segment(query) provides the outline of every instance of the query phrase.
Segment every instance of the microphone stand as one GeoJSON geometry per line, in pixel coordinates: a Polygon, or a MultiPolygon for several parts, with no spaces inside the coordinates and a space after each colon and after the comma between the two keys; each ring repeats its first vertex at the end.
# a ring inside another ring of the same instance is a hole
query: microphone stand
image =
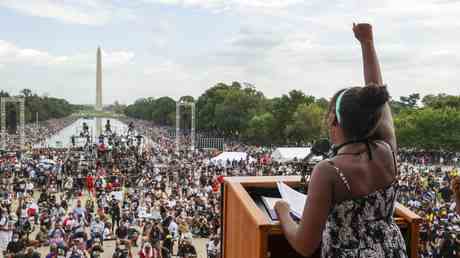
{"type": "Polygon", "coordinates": [[[300,162],[301,166],[301,190],[305,192],[303,193],[306,193],[308,189],[308,183],[306,179],[307,175],[310,175],[313,170],[314,166],[310,161],[314,156],[316,156],[314,152],[312,151],[300,162]]]}
{"type": "Polygon", "coordinates": [[[301,162],[302,169],[301,170],[301,183],[303,190],[306,193],[308,190],[308,183],[306,179],[307,175],[309,175],[312,173],[313,169],[316,164],[312,164],[311,159],[315,156],[323,156],[323,160],[329,156],[328,153],[330,151],[331,145],[328,139],[321,139],[317,141],[316,141],[314,145],[312,147],[310,152],[301,162]]]}

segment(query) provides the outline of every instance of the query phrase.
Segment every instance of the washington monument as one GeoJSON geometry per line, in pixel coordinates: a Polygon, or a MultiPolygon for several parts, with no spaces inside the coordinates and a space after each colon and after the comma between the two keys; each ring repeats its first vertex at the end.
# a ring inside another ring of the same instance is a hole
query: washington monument
{"type": "Polygon", "coordinates": [[[97,52],[97,65],[96,84],[96,101],[95,110],[98,111],[102,111],[102,72],[101,55],[101,51],[100,47],[98,47],[97,52]]]}

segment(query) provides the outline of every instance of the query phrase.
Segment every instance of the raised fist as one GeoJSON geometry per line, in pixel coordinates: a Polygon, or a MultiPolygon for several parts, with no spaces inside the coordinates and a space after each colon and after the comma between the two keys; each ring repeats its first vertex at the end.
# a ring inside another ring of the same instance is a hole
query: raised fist
{"type": "Polygon", "coordinates": [[[372,27],[371,25],[366,23],[362,23],[356,24],[354,22],[353,27],[353,31],[356,39],[362,43],[364,42],[368,42],[373,40],[373,36],[372,27]]]}

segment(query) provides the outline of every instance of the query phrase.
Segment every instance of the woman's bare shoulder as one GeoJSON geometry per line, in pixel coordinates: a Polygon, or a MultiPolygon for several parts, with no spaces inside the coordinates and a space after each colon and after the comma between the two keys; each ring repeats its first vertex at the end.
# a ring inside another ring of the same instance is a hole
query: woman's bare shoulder
{"type": "Polygon", "coordinates": [[[332,159],[327,159],[320,161],[314,168],[312,174],[312,179],[316,178],[323,179],[320,181],[332,182],[336,176],[337,171],[338,173],[338,168],[335,163],[332,159]]]}

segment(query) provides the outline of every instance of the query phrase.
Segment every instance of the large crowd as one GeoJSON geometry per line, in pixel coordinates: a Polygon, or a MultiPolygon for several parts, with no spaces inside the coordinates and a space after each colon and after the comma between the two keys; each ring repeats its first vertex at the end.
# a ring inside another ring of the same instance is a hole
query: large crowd
{"type": "MultiPolygon", "coordinates": [[[[421,239],[421,257],[457,257],[460,253],[460,217],[456,212],[455,196],[450,182],[459,175],[458,166],[428,165],[423,165],[417,162],[416,164],[406,163],[402,163],[400,167],[401,174],[400,185],[400,194],[399,201],[423,218],[420,235],[421,239]]],[[[449,161],[453,164],[457,161],[449,161]]]]}
{"type": "MultiPolygon", "coordinates": [[[[206,254],[209,258],[221,257],[220,185],[225,176],[284,175],[298,175],[306,168],[296,163],[276,163],[269,159],[271,149],[267,149],[235,144],[226,148],[248,152],[255,160],[228,161],[224,164],[215,164],[209,161],[217,152],[210,150],[197,150],[193,152],[176,149],[175,140],[171,138],[166,129],[155,127],[150,122],[125,119],[125,123],[130,125],[126,135],[111,134],[110,127],[105,126],[105,137],[101,137],[98,143],[71,147],[67,149],[33,148],[19,159],[14,155],[3,156],[0,165],[0,194],[1,198],[0,227],[0,249],[9,257],[107,257],[107,252],[112,257],[168,258],[173,256],[190,258],[198,256],[194,238],[207,239],[206,254]],[[113,242],[114,248],[108,248],[109,242],[113,242]]],[[[460,253],[460,217],[455,214],[455,203],[450,184],[451,179],[458,174],[458,155],[449,153],[438,155],[404,150],[400,155],[400,192],[399,200],[424,218],[421,235],[421,257],[454,257],[460,253]]],[[[72,120],[58,120],[46,124],[39,138],[46,137],[72,122],[72,120]]],[[[181,142],[186,145],[190,142],[184,137],[181,142]]]]}
{"type": "MultiPolygon", "coordinates": [[[[68,117],[60,119],[52,119],[40,122],[34,123],[29,123],[24,125],[24,133],[25,135],[24,142],[29,150],[30,149],[37,145],[44,146],[46,145],[46,140],[50,137],[77,120],[77,117],[68,117]]],[[[20,149],[20,137],[19,132],[15,134],[8,134],[6,137],[6,146],[4,146],[5,150],[3,151],[15,151],[20,149]]]]}

